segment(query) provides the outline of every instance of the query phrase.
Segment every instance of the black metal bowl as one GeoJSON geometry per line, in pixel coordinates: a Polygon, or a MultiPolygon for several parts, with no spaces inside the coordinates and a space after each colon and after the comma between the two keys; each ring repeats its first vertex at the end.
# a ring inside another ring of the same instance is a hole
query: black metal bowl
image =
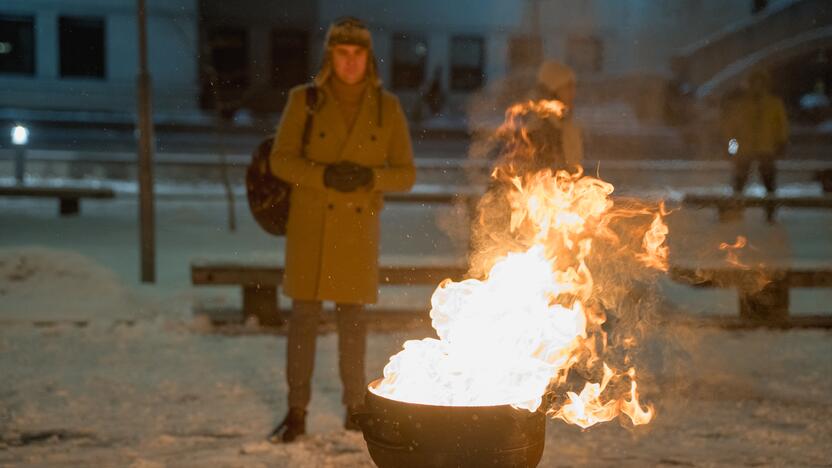
{"type": "MultiPolygon", "coordinates": [[[[362,429],[369,452],[374,462],[380,467],[535,467],[539,463],[545,444],[545,415],[539,411],[532,413],[528,411],[515,409],[509,405],[465,407],[439,406],[406,403],[378,396],[367,388],[364,411],[355,415],[354,419],[362,429]]],[[[369,384],[372,388],[379,383],[380,379],[369,384]]]]}

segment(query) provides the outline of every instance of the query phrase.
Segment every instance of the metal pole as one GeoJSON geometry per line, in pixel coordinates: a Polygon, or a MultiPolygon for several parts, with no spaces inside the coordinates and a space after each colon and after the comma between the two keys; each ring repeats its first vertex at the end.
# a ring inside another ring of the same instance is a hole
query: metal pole
{"type": "Polygon", "coordinates": [[[139,130],[138,153],[138,180],[139,184],[141,281],[147,283],[155,283],[155,236],[154,207],[153,180],[153,133],[151,98],[151,79],[148,71],[147,56],[146,11],[145,0],[137,0],[137,12],[139,44],[139,70],[137,79],[138,97],[138,118],[139,130]]]}
{"type": "Polygon", "coordinates": [[[26,149],[25,145],[17,145],[15,149],[15,160],[14,167],[15,177],[17,184],[23,185],[25,176],[25,169],[26,149]]]}

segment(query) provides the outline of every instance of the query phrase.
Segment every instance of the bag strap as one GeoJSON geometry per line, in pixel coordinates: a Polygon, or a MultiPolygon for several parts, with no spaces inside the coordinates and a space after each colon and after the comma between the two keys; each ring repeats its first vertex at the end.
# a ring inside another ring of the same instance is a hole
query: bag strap
{"type": "Polygon", "coordinates": [[[305,157],[306,148],[309,142],[311,130],[315,109],[317,105],[318,95],[318,90],[314,83],[308,85],[305,90],[306,94],[306,116],[302,138],[301,156],[305,157]]]}

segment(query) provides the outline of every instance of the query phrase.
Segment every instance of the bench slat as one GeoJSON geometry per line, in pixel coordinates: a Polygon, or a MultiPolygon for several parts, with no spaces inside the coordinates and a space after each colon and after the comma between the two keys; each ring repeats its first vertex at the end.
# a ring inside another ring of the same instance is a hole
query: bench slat
{"type": "Polygon", "coordinates": [[[449,277],[456,280],[461,280],[467,271],[467,267],[458,266],[409,266],[379,267],[379,280],[381,284],[396,285],[423,284],[437,284],[441,281],[449,277]]]}
{"type": "Polygon", "coordinates": [[[738,197],[718,195],[701,195],[689,194],[684,197],[683,204],[685,205],[702,208],[708,207],[727,208],[765,207],[769,206],[797,208],[832,208],[832,197],[828,196],[778,197],[738,197]]]}
{"type": "Polygon", "coordinates": [[[43,197],[66,198],[89,198],[106,199],[115,197],[115,192],[110,188],[78,187],[61,187],[39,186],[24,186],[0,186],[0,196],[25,197],[43,197]]]}
{"type": "Polygon", "coordinates": [[[791,287],[832,287],[832,269],[828,270],[793,270],[788,272],[788,285],[791,287]]]}
{"type": "Polygon", "coordinates": [[[691,268],[673,267],[670,271],[671,278],[675,281],[697,287],[710,288],[749,287],[763,283],[774,281],[783,281],[788,287],[832,287],[832,267],[826,268],[802,268],[742,269],[726,267],[722,268],[691,268]]]}
{"type": "Polygon", "coordinates": [[[281,285],[283,276],[283,268],[260,266],[244,267],[237,265],[214,265],[206,264],[204,265],[192,265],[191,270],[192,283],[196,285],[241,285],[245,286],[270,285],[281,285]]]}
{"type": "MultiPolygon", "coordinates": [[[[281,285],[284,269],[280,267],[263,265],[243,265],[238,263],[224,262],[194,262],[191,266],[192,284],[197,285],[241,285],[245,286],[268,285],[281,285]]],[[[386,285],[437,284],[445,278],[462,279],[468,268],[460,265],[451,265],[447,266],[384,266],[379,268],[379,282],[386,285]]]]}
{"type": "Polygon", "coordinates": [[[469,204],[479,199],[483,194],[479,192],[464,192],[460,193],[448,192],[407,192],[405,193],[388,193],[384,195],[384,200],[389,203],[395,203],[450,204],[458,201],[469,204]]]}

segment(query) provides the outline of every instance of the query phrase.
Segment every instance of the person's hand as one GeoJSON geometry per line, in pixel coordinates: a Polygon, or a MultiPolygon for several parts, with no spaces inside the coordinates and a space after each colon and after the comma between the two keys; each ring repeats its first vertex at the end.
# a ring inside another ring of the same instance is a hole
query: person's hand
{"type": "Polygon", "coordinates": [[[347,161],[343,161],[338,163],[329,165],[325,168],[324,175],[324,185],[329,188],[342,192],[352,192],[363,187],[372,187],[374,180],[373,169],[347,161]]]}

